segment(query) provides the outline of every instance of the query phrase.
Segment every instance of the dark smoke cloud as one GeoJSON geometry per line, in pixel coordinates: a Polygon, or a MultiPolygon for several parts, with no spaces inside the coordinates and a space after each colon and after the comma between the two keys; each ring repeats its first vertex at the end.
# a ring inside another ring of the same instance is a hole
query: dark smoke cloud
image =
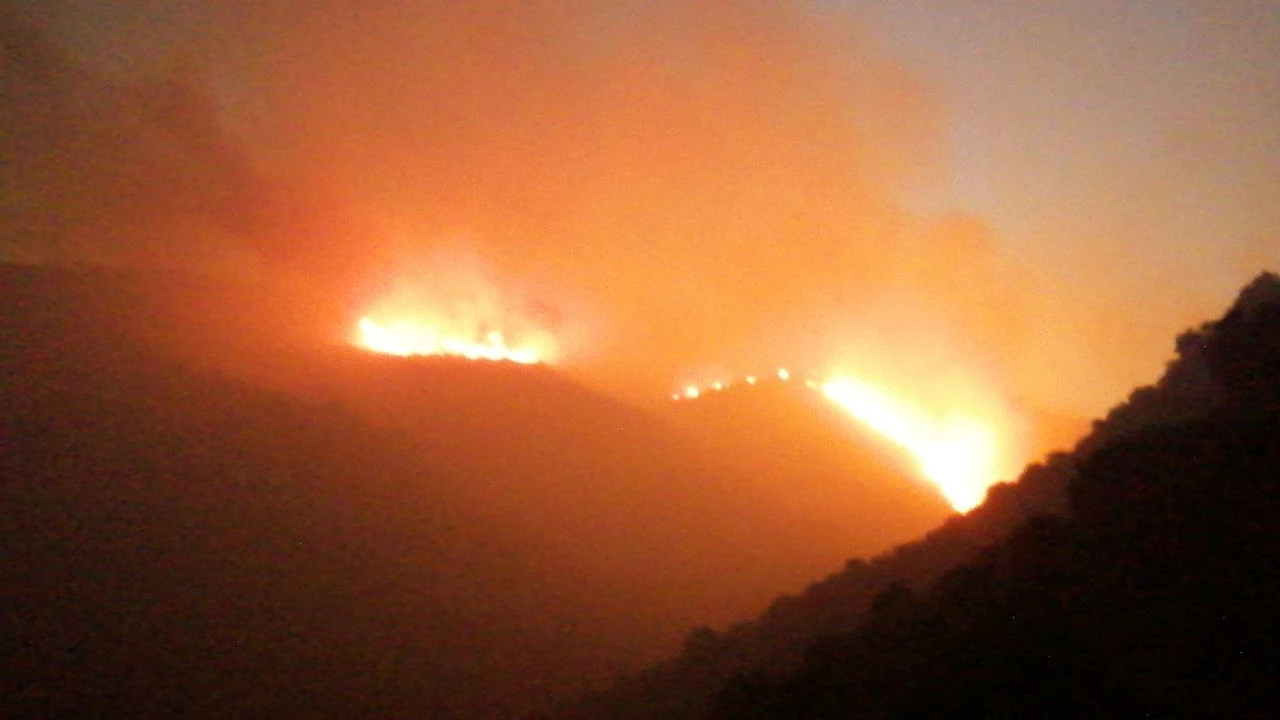
{"type": "Polygon", "coordinates": [[[163,79],[145,81],[116,80],[84,67],[8,9],[0,5],[0,114],[5,130],[0,139],[5,206],[0,228],[6,255],[18,260],[118,264],[179,264],[223,262],[238,255],[237,246],[258,231],[263,211],[262,185],[245,153],[222,130],[206,79],[198,66],[174,67],[163,79]]]}

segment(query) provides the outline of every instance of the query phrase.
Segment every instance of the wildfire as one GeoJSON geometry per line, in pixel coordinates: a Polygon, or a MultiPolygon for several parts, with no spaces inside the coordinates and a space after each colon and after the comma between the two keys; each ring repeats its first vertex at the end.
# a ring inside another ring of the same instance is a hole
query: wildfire
{"type": "Polygon", "coordinates": [[[529,280],[499,273],[469,246],[443,243],[421,253],[407,252],[396,262],[388,262],[382,273],[369,278],[369,289],[377,288],[377,295],[370,296],[349,340],[356,346],[369,351],[400,356],[449,356],[474,360],[500,361],[527,365],[557,362],[562,358],[562,341],[573,328],[565,323],[558,301],[544,289],[535,290],[529,280]]]}
{"type": "MultiPolygon", "coordinates": [[[[908,452],[915,461],[925,479],[937,486],[952,507],[960,512],[966,512],[982,502],[988,487],[997,481],[1002,470],[1003,435],[997,423],[974,414],[958,412],[931,413],[919,404],[896,395],[870,382],[843,374],[823,381],[806,379],[803,387],[815,390],[860,422],[908,452]]],[[[673,400],[690,400],[712,391],[720,391],[736,386],[738,382],[718,381],[705,388],[690,384],[673,396],[673,400]]],[[[774,373],[779,381],[786,382],[793,376],[785,368],[774,373]]],[[[760,379],[756,376],[747,376],[743,382],[754,386],[760,379]]]]}
{"type": "Polygon", "coordinates": [[[445,333],[434,326],[413,320],[400,320],[383,324],[365,315],[359,320],[356,344],[371,351],[400,356],[424,355],[429,356],[456,356],[474,360],[508,361],[523,364],[535,364],[547,361],[545,353],[532,344],[511,347],[501,332],[494,330],[472,336],[445,333]]]}
{"type": "Polygon", "coordinates": [[[821,383],[820,388],[824,395],[851,415],[909,452],[916,461],[922,474],[937,486],[956,511],[965,512],[981,503],[989,486],[997,479],[999,452],[998,433],[992,425],[975,416],[952,412],[942,416],[930,414],[917,404],[892,395],[871,384],[853,377],[840,377],[821,383]]]}

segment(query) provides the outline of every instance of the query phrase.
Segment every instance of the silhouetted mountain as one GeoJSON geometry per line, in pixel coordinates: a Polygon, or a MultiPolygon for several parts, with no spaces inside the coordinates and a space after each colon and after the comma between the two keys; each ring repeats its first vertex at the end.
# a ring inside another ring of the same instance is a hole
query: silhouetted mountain
{"type": "Polygon", "coordinates": [[[918,540],[868,562],[858,560],[796,597],[782,597],[763,617],[722,634],[695,632],[680,657],[628,678],[562,714],[566,717],[630,718],[1065,717],[1256,717],[1273,704],[1276,662],[1265,646],[1275,630],[1276,487],[1280,469],[1280,278],[1266,273],[1251,284],[1224,318],[1179,337],[1177,357],[1156,386],[1139,389],[1074,448],[1027,469],[1015,484],[993,487],[984,505],[918,540]]]}
{"type": "Polygon", "coordinates": [[[69,314],[5,294],[0,392],[3,435],[3,650],[5,717],[90,716],[458,716],[485,692],[511,693],[518,677],[542,678],[535,662],[553,663],[567,653],[556,624],[581,622],[577,608],[522,605],[525,593],[546,600],[545,579],[524,547],[480,525],[402,435],[371,426],[339,408],[319,406],[205,372],[193,371],[93,322],[99,308],[85,303],[69,314]]]}
{"type": "MultiPolygon", "coordinates": [[[[11,267],[0,268],[0,402],[2,417],[4,645],[6,716],[84,715],[505,717],[671,653],[688,626],[748,618],[783,588],[794,587],[851,553],[875,551],[894,540],[855,526],[809,524],[804,504],[781,509],[773,485],[874,495],[850,482],[814,486],[804,476],[741,474],[663,420],[590,391],[546,367],[376,356],[326,342],[345,321],[340,308],[281,290],[187,277],[11,267]]],[[[883,492],[875,514],[910,513],[893,505],[920,502],[919,491],[906,482],[901,493],[883,492]]],[[[871,466],[876,481],[901,479],[871,466]]]]}
{"type": "Polygon", "coordinates": [[[439,687],[475,685],[464,669],[483,655],[466,632],[495,632],[485,615],[512,622],[490,598],[515,582],[533,582],[515,547],[500,553],[433,484],[403,440],[351,418],[224,379],[196,374],[124,344],[32,332],[15,335],[6,323],[7,356],[2,369],[3,477],[4,696],[5,716],[330,716],[357,698],[375,713],[393,714],[439,702],[439,687]],[[456,654],[454,665],[439,662],[442,646],[456,654]],[[453,567],[472,568],[464,578],[453,567]]]}

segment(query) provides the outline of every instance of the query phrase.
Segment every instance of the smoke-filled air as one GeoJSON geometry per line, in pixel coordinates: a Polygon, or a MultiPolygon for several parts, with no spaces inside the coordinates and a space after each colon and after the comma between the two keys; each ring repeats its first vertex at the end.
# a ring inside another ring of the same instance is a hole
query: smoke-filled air
{"type": "MultiPolygon", "coordinates": [[[[1180,190],[1197,190],[1196,202],[1230,202],[1230,177],[1205,190],[1122,155],[1123,189],[1079,170],[1074,194],[1031,228],[1017,211],[989,218],[982,212],[1018,199],[971,193],[1008,163],[1010,177],[1052,150],[1027,146],[1025,158],[963,127],[976,117],[1024,121],[1030,143],[1064,121],[1025,115],[1054,94],[1046,89],[1020,104],[992,97],[1006,81],[1010,95],[1029,90],[1007,62],[990,61],[1002,74],[963,97],[945,85],[947,64],[974,65],[976,49],[939,37],[932,65],[901,51],[900,27],[929,5],[900,13],[859,3],[753,2],[360,3],[326,0],[306,3],[161,3],[159,8],[62,2],[40,10],[15,5],[6,11],[6,254],[17,259],[197,264],[230,272],[289,273],[350,303],[367,339],[394,325],[418,335],[449,331],[476,348],[529,335],[523,355],[550,353],[584,377],[634,398],[660,397],[689,380],[785,364],[856,375],[898,394],[940,381],[988,407],[926,407],[936,414],[997,412],[1002,452],[1020,462],[1035,454],[1010,407],[1029,404],[1057,415],[1088,416],[1163,362],[1163,337],[1221,298],[1275,249],[1262,207],[1275,179],[1256,178],[1252,218],[1236,219],[1232,246],[1199,249],[1195,225],[1166,228],[1180,190]],[[1141,271],[1127,272],[1134,246],[1168,247],[1141,271]],[[1186,284],[1203,251],[1215,255],[1209,283],[1186,284]],[[1091,215],[1125,213],[1094,228],[1091,215]],[[981,100],[995,107],[960,115],[981,100]],[[1150,329],[1155,315],[1176,317],[1150,329]]],[[[1112,38],[1110,28],[1085,24],[1075,11],[1039,2],[998,22],[986,53],[1026,51],[1034,64],[1112,38]],[[1035,32],[1049,32],[1048,48],[1031,47],[1035,32]]],[[[1199,107],[1217,98],[1211,84],[1170,124],[1134,141],[1175,143],[1187,163],[1228,141],[1220,134],[1237,128],[1265,143],[1265,128],[1243,127],[1276,96],[1233,100],[1234,107],[1199,107]]],[[[1103,86],[1099,125],[1112,113],[1162,112],[1156,101],[1117,99],[1103,86]]],[[[1209,25],[1182,28],[1193,43],[1223,43],[1249,28],[1209,25]]],[[[1084,83],[1096,78],[1105,46],[1076,72],[1084,83]]],[[[1265,79],[1242,58],[1241,93],[1265,79]]],[[[1098,141],[1075,157],[1061,148],[1066,162],[1097,163],[1098,141]]],[[[1242,160],[1222,152],[1215,177],[1242,160]]],[[[1135,131],[1127,115],[1115,135],[1135,131]]],[[[1028,202],[1048,188],[1029,187],[1028,202]]]]}
{"type": "MultiPolygon", "coordinates": [[[[51,296],[88,338],[119,331],[121,353],[83,350],[100,367],[149,367],[134,351],[183,368],[149,377],[202,412],[257,393],[321,454],[346,452],[342,437],[379,437],[335,460],[334,479],[375,467],[381,494],[421,467],[441,523],[503,529],[467,539],[457,561],[484,581],[441,576],[443,597],[509,592],[514,566],[540,601],[510,601],[549,625],[530,634],[528,658],[489,641],[442,676],[474,700],[492,676],[516,708],[540,707],[660,657],[689,626],[738,623],[850,557],[885,552],[957,514],[980,513],[989,492],[1084,439],[1110,409],[1170,367],[1176,335],[1220,313],[1247,280],[1280,264],[1280,30],[1274,4],[1260,0],[1143,2],[774,0],[308,1],[0,2],[0,263],[13,270],[13,317],[34,324],[51,296]],[[617,620],[629,592],[643,608],[632,628],[617,620]],[[545,665],[547,676],[523,678],[501,663],[545,665]],[[205,393],[173,389],[213,379],[233,386],[205,393]]],[[[506,616],[510,606],[496,600],[476,617],[506,616]]],[[[240,421],[202,419],[232,436],[240,421]]],[[[40,320],[30,339],[64,326],[40,320]]],[[[385,500],[406,513],[418,500],[385,500]]]]}

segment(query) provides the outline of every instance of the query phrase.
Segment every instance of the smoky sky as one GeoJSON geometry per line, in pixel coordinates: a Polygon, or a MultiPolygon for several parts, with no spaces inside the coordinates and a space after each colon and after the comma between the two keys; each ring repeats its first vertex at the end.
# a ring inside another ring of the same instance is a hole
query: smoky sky
{"type": "Polygon", "coordinates": [[[1053,282],[1003,251],[990,224],[974,214],[909,210],[907,201],[947,178],[949,110],[938,87],[890,53],[859,16],[830,4],[747,0],[392,3],[323,2],[157,2],[90,8],[73,1],[4,15],[6,249],[16,256],[116,258],[131,262],[186,261],[303,279],[358,306],[418,278],[483,267],[484,275],[566,338],[565,364],[614,388],[662,397],[682,377],[787,364],[879,373],[898,383],[929,385],[945,378],[1002,385],[1008,395],[1053,397],[1044,367],[1118,352],[1116,334],[1086,290],[1053,282]],[[1055,336],[1046,324],[1073,329],[1055,336]]]}

